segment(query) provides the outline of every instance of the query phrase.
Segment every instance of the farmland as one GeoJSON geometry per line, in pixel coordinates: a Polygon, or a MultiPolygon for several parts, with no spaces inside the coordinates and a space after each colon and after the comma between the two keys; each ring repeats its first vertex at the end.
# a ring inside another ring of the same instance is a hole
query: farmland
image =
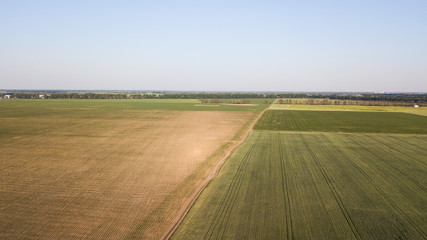
{"type": "Polygon", "coordinates": [[[270,109],[279,110],[305,110],[328,111],[351,111],[374,112],[403,112],[415,114],[420,115],[427,116],[427,108],[425,107],[413,108],[415,107],[389,106],[371,106],[349,105],[313,105],[291,104],[274,104],[270,109]]]}
{"type": "Polygon", "coordinates": [[[268,110],[262,117],[255,126],[256,130],[296,131],[331,132],[361,132],[384,133],[400,133],[423,134],[427,134],[427,117],[411,114],[395,112],[358,112],[336,111],[306,111],[284,110],[268,110]]]}
{"type": "Polygon", "coordinates": [[[337,112],[268,110],[258,122],[247,141],[233,154],[221,170],[217,178],[205,189],[171,239],[427,239],[427,158],[426,117],[406,114],[337,112]],[[374,123],[369,123],[365,118],[370,118],[374,123]]]}
{"type": "Polygon", "coordinates": [[[246,140],[225,163],[214,180],[203,191],[174,233],[171,229],[192,201],[228,154],[239,143],[259,113],[268,106],[262,99],[252,100],[252,104],[231,104],[227,101],[212,104],[190,99],[96,100],[20,100],[0,101],[0,162],[1,185],[0,192],[0,239],[159,239],[172,232],[171,239],[426,239],[427,227],[427,158],[427,122],[424,116],[399,112],[380,112],[375,106],[374,111],[332,111],[292,110],[274,107],[263,114],[246,140]]]}
{"type": "Polygon", "coordinates": [[[243,135],[251,122],[266,105],[244,106],[221,105],[217,107],[195,106],[201,102],[197,100],[11,100],[0,101],[0,174],[1,178],[0,193],[0,239],[126,239],[158,239],[167,230],[186,201],[232,147],[243,135]]]}

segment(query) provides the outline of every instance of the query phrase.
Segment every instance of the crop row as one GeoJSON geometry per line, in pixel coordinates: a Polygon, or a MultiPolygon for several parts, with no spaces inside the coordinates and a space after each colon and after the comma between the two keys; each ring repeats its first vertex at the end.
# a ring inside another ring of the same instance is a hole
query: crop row
{"type": "Polygon", "coordinates": [[[236,151],[221,170],[220,174],[202,194],[171,239],[427,239],[427,216],[425,204],[427,200],[427,162],[426,156],[427,135],[377,134],[355,134],[254,131],[245,144],[236,151]]]}
{"type": "Polygon", "coordinates": [[[255,130],[291,131],[329,132],[367,133],[395,133],[418,134],[427,134],[427,118],[419,115],[395,112],[361,112],[339,111],[323,111],[279,110],[268,110],[262,117],[255,126],[255,130]]]}

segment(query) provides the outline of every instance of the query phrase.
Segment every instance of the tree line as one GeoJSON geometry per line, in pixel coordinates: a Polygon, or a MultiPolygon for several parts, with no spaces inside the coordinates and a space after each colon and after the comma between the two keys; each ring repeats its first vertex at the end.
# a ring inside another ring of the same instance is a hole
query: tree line
{"type": "MultiPolygon", "coordinates": [[[[403,93],[389,94],[374,94],[370,93],[352,94],[324,93],[142,93],[138,94],[116,93],[76,93],[64,92],[44,93],[16,92],[0,94],[0,98],[10,94],[12,98],[25,99],[36,99],[41,98],[40,95],[43,94],[43,98],[48,99],[221,99],[252,99],[256,98],[261,99],[319,99],[340,100],[357,101],[380,102],[390,102],[410,104],[427,105],[427,94],[407,94],[403,93]]],[[[317,100],[315,104],[320,104],[317,100]]]]}
{"type": "Polygon", "coordinates": [[[419,103],[415,103],[412,101],[388,101],[384,100],[380,101],[376,100],[346,100],[336,99],[332,100],[327,98],[328,99],[281,99],[277,100],[277,104],[290,104],[313,105],[348,105],[371,106],[411,106],[416,105],[423,106],[427,106],[427,104],[419,103]]]}

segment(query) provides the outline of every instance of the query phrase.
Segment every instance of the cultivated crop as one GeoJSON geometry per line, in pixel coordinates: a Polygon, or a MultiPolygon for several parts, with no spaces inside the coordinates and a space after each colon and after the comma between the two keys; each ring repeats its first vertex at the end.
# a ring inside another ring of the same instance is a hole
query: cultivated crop
{"type": "Polygon", "coordinates": [[[427,116],[427,107],[420,107],[416,108],[412,106],[403,107],[393,106],[371,106],[349,105],[309,105],[287,104],[275,104],[269,109],[282,110],[305,110],[328,111],[353,111],[376,112],[403,112],[421,115],[427,116]]]}
{"type": "Polygon", "coordinates": [[[425,188],[427,183],[426,153],[427,137],[423,135],[401,135],[314,133],[290,133],[267,131],[254,131],[248,140],[228,161],[218,176],[205,191],[198,200],[173,236],[172,239],[426,239],[427,217],[426,211],[427,193],[425,188]]]}
{"type": "Polygon", "coordinates": [[[412,114],[392,112],[357,112],[335,111],[307,111],[285,110],[268,110],[262,117],[255,126],[256,130],[296,131],[331,132],[361,132],[384,133],[400,133],[423,134],[427,134],[427,117],[412,114]]]}
{"type": "Polygon", "coordinates": [[[305,111],[269,110],[258,121],[248,140],[234,153],[221,170],[219,176],[206,188],[172,237],[174,239],[427,239],[426,189],[427,181],[427,133],[425,117],[401,113],[305,111]]]}

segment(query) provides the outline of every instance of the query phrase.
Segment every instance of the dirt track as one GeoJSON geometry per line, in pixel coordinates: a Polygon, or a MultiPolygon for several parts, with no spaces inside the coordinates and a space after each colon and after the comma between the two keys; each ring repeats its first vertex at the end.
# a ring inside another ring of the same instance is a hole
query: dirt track
{"type": "Polygon", "coordinates": [[[180,208],[179,214],[175,220],[170,226],[167,232],[163,235],[161,239],[169,239],[182,221],[197,199],[210,182],[214,180],[223,165],[233,152],[246,140],[253,128],[255,124],[263,114],[268,108],[260,113],[253,121],[250,126],[240,140],[236,142],[230,150],[212,171],[212,172],[203,182],[202,186],[199,187],[189,199],[187,199],[185,203],[181,209],[180,208]]]}

